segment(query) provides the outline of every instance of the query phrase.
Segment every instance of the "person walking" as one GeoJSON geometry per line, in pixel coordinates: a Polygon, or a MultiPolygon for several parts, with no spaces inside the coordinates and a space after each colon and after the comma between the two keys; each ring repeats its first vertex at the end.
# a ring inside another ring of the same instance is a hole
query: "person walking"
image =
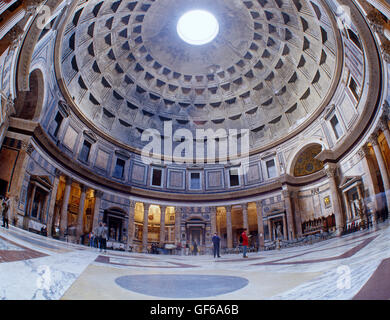
{"type": "Polygon", "coordinates": [[[102,222],[100,222],[99,225],[96,230],[96,234],[97,238],[99,251],[102,252],[103,250],[103,237],[104,227],[102,222]]]}
{"type": "Polygon", "coordinates": [[[2,213],[3,215],[3,227],[7,228],[8,230],[9,226],[8,221],[9,217],[8,210],[9,209],[7,203],[5,202],[4,201],[2,205],[3,209],[2,213]]]}
{"type": "Polygon", "coordinates": [[[214,233],[214,236],[212,237],[214,257],[215,259],[216,257],[220,258],[220,237],[216,234],[218,233],[214,233]]]}
{"type": "Polygon", "coordinates": [[[241,235],[242,239],[243,254],[243,258],[248,258],[247,253],[248,241],[248,237],[246,233],[247,230],[245,228],[241,235]]]}
{"type": "Polygon", "coordinates": [[[197,243],[194,239],[193,244],[193,255],[195,255],[196,257],[198,250],[197,243]]]}
{"type": "Polygon", "coordinates": [[[185,246],[185,255],[188,256],[189,256],[190,247],[188,243],[188,241],[185,246]]]}

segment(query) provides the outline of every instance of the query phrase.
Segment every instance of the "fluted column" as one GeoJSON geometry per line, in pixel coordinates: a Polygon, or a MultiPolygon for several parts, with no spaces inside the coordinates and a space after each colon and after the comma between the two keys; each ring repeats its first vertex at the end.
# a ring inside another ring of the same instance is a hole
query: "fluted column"
{"type": "Polygon", "coordinates": [[[211,229],[211,233],[213,237],[216,232],[217,234],[217,216],[216,211],[217,213],[217,208],[213,206],[214,207],[210,207],[210,211],[211,229]]]}
{"type": "Polygon", "coordinates": [[[84,185],[80,185],[81,191],[81,195],[80,199],[79,206],[77,221],[77,240],[79,240],[83,232],[83,222],[85,203],[87,187],[84,185]]]}
{"type": "Polygon", "coordinates": [[[347,221],[350,220],[352,220],[352,214],[347,192],[343,192],[343,196],[345,201],[346,207],[346,217],[347,221]]]}
{"type": "Polygon", "coordinates": [[[127,230],[127,250],[130,250],[130,247],[133,247],[133,243],[135,230],[135,206],[136,202],[134,200],[130,200],[129,210],[129,214],[127,230]]]}
{"type": "Polygon", "coordinates": [[[294,227],[293,215],[292,208],[291,193],[287,188],[282,191],[285,204],[287,220],[286,225],[287,223],[287,239],[291,240],[296,238],[294,227]]]}
{"type": "Polygon", "coordinates": [[[249,230],[248,215],[248,209],[247,204],[243,204],[242,206],[243,222],[243,228],[246,229],[248,234],[249,234],[249,230]]]}
{"type": "Polygon", "coordinates": [[[388,176],[386,165],[383,158],[378,142],[378,137],[377,133],[373,133],[370,138],[369,141],[373,147],[374,151],[380,171],[383,183],[386,199],[387,206],[387,210],[390,210],[390,190],[389,174],[388,176]]]}
{"type": "Polygon", "coordinates": [[[160,205],[160,240],[159,238],[160,245],[163,245],[165,242],[165,220],[166,210],[166,206],[164,206],[160,205]]]}
{"type": "Polygon", "coordinates": [[[264,228],[262,212],[262,205],[261,201],[257,201],[256,203],[257,215],[258,234],[259,250],[264,250],[264,228]]]}
{"type": "Polygon", "coordinates": [[[336,180],[337,168],[328,164],[325,167],[325,171],[328,177],[328,181],[330,189],[332,202],[332,206],[334,211],[336,224],[336,232],[338,236],[341,236],[345,223],[345,221],[342,209],[337,185],[336,180]]]}
{"type": "Polygon", "coordinates": [[[177,246],[180,242],[181,244],[181,222],[182,208],[175,207],[175,243],[177,246]]]}
{"type": "Polygon", "coordinates": [[[232,220],[231,211],[232,207],[230,206],[226,206],[226,219],[227,237],[227,248],[233,248],[232,230],[232,220]]]}
{"type": "Polygon", "coordinates": [[[93,222],[92,231],[95,233],[99,223],[100,211],[101,200],[103,195],[103,192],[98,190],[95,190],[95,196],[94,209],[93,222]]]}
{"type": "Polygon", "coordinates": [[[389,130],[387,116],[382,116],[380,120],[379,125],[380,128],[384,134],[386,139],[386,141],[390,149],[390,132],[389,130]]]}
{"type": "Polygon", "coordinates": [[[300,209],[299,202],[299,192],[297,191],[292,193],[292,198],[294,209],[294,218],[296,237],[300,238],[301,236],[302,238],[302,225],[300,209]]]}
{"type": "Polygon", "coordinates": [[[142,252],[147,253],[148,235],[148,216],[150,205],[151,204],[144,203],[144,210],[143,225],[142,244],[142,252]]]}
{"type": "Polygon", "coordinates": [[[271,241],[273,240],[273,236],[272,223],[271,219],[268,219],[267,221],[269,233],[269,240],[271,241]]]}
{"type": "Polygon", "coordinates": [[[71,188],[72,181],[70,177],[66,177],[66,182],[64,194],[63,199],[60,216],[60,239],[64,239],[64,235],[66,230],[68,226],[68,206],[71,188]]]}
{"type": "Polygon", "coordinates": [[[47,227],[47,231],[48,237],[52,237],[52,232],[54,217],[55,211],[54,213],[55,208],[56,200],[60,178],[61,173],[60,171],[56,169],[55,171],[55,175],[52,190],[51,190],[49,210],[48,216],[47,227]]]}
{"type": "MultiPolygon", "coordinates": [[[[374,167],[372,162],[373,160],[370,154],[368,146],[365,145],[359,150],[359,154],[362,160],[364,172],[366,172],[367,176],[366,180],[371,198],[374,204],[374,212],[380,209],[381,205],[380,205],[378,197],[376,195],[380,193],[378,182],[374,167]]],[[[372,214],[372,222],[375,227],[376,219],[375,214],[372,214]]]]}

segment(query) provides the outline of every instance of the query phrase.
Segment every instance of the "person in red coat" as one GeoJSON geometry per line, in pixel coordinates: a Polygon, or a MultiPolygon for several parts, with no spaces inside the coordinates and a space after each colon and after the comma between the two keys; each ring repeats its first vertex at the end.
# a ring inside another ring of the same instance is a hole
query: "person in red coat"
{"type": "Polygon", "coordinates": [[[245,228],[241,235],[242,239],[243,253],[243,258],[248,258],[247,253],[248,241],[248,237],[246,233],[247,230],[245,228]]]}

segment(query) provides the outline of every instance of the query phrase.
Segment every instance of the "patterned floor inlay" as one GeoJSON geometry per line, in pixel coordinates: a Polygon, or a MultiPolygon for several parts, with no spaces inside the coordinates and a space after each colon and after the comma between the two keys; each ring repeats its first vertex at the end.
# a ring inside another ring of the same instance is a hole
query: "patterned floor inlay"
{"type": "Polygon", "coordinates": [[[313,259],[291,261],[287,261],[283,262],[282,261],[303,256],[317,251],[321,251],[330,250],[342,247],[342,246],[335,247],[321,250],[311,251],[293,256],[271,261],[255,264],[253,265],[280,265],[303,264],[308,264],[326,262],[344,259],[351,257],[361,250],[373,241],[377,236],[374,236],[358,242],[359,244],[339,255],[325,258],[313,259]]]}
{"type": "Polygon", "coordinates": [[[139,267],[144,268],[192,268],[197,266],[181,263],[176,262],[164,261],[148,260],[150,261],[143,260],[139,261],[135,259],[123,257],[120,258],[116,257],[105,256],[99,255],[95,260],[95,262],[121,266],[139,267]]]}
{"type": "Polygon", "coordinates": [[[0,236],[0,263],[18,261],[32,259],[47,256],[46,254],[30,249],[11,241],[0,236]]]}
{"type": "Polygon", "coordinates": [[[371,277],[359,292],[354,296],[353,300],[390,300],[390,258],[383,260],[371,277]]]}
{"type": "Polygon", "coordinates": [[[121,287],[128,290],[147,295],[165,298],[204,298],[233,292],[243,288],[248,285],[249,281],[245,278],[232,276],[204,275],[166,275],[149,275],[139,275],[123,276],[116,279],[115,282],[121,287]]]}

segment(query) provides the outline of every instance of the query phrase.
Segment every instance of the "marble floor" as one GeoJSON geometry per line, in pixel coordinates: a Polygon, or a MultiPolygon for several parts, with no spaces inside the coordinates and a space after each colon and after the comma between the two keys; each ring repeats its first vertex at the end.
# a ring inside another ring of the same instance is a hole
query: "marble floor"
{"type": "Polygon", "coordinates": [[[0,299],[7,300],[163,300],[179,299],[184,300],[206,299],[211,300],[390,300],[390,222],[380,224],[376,230],[362,231],[310,245],[256,253],[250,253],[248,259],[243,259],[241,255],[231,254],[215,259],[211,256],[179,256],[153,255],[112,251],[102,254],[96,249],[47,238],[13,227],[9,229],[0,228],[0,299]]]}

